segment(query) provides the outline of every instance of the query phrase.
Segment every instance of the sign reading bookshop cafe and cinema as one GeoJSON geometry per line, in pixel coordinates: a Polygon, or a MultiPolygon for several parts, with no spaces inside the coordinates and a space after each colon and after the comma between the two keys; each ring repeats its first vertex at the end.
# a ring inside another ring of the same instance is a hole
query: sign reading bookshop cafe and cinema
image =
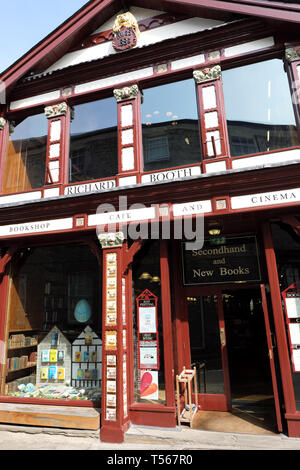
{"type": "Polygon", "coordinates": [[[231,283],[245,281],[260,281],[260,270],[259,266],[257,245],[255,236],[239,238],[234,237],[221,239],[218,244],[214,244],[214,240],[205,240],[202,249],[193,249],[192,244],[183,242],[182,246],[183,270],[183,279],[184,285],[197,285],[221,283],[231,283]]]}

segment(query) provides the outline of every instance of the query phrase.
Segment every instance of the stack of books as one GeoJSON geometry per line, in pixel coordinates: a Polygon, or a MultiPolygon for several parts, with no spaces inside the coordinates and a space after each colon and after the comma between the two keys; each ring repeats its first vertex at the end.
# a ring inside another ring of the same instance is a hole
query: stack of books
{"type": "Polygon", "coordinates": [[[26,338],[24,334],[14,334],[16,335],[11,335],[11,336],[8,341],[8,348],[11,349],[21,347],[33,346],[38,344],[37,337],[35,336],[26,336],[26,338]]]}
{"type": "Polygon", "coordinates": [[[8,358],[7,361],[7,370],[10,371],[21,369],[22,369],[28,366],[29,364],[28,356],[24,355],[20,357],[16,357],[8,358]]]}

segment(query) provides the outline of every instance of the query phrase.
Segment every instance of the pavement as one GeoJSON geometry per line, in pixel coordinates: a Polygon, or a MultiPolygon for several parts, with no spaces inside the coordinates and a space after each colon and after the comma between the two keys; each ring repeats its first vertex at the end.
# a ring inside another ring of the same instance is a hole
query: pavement
{"type": "Polygon", "coordinates": [[[179,426],[171,429],[132,425],[126,434],[124,443],[120,444],[102,443],[99,438],[99,431],[88,431],[9,425],[2,424],[0,428],[0,450],[36,451],[41,450],[63,450],[67,451],[71,450],[104,451],[105,459],[111,456],[115,459],[124,452],[129,455],[142,455],[149,451],[171,451],[176,453],[205,450],[209,451],[258,450],[274,450],[278,451],[291,450],[300,450],[300,438],[290,438],[283,434],[265,435],[259,435],[236,433],[193,430],[186,426],[179,426]]]}

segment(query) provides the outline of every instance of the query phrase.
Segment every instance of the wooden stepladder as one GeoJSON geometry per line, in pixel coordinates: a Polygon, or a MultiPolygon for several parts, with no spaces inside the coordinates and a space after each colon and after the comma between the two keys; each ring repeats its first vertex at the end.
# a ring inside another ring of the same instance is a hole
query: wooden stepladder
{"type": "Polygon", "coordinates": [[[178,375],[176,375],[177,414],[178,416],[178,426],[182,423],[188,423],[191,425],[193,419],[198,410],[198,394],[197,383],[196,366],[192,369],[187,369],[184,367],[182,372],[178,375]],[[180,412],[180,383],[184,384],[184,408],[182,412],[180,412]],[[194,390],[195,404],[192,403],[192,387],[194,384],[194,390]]]}

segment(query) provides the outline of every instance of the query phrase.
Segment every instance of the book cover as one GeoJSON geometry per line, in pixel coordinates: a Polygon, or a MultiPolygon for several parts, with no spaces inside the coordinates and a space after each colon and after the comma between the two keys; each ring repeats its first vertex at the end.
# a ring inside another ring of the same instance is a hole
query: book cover
{"type": "Polygon", "coordinates": [[[84,351],[83,356],[83,360],[84,362],[88,362],[89,360],[89,353],[88,351],[84,351]]]}
{"type": "Polygon", "coordinates": [[[65,369],[63,368],[59,368],[58,371],[58,380],[64,380],[65,376],[65,369]]]}
{"type": "Polygon", "coordinates": [[[41,368],[41,380],[44,380],[48,378],[48,368],[41,368]]]}
{"type": "Polygon", "coordinates": [[[84,379],[86,380],[90,380],[91,378],[91,370],[87,369],[85,369],[84,374],[84,379]]]}
{"type": "Polygon", "coordinates": [[[42,353],[42,362],[49,362],[50,360],[50,350],[43,350],[42,353]]]}
{"type": "Polygon", "coordinates": [[[55,350],[51,349],[50,352],[50,362],[57,362],[57,350],[55,350]]]}
{"type": "Polygon", "coordinates": [[[60,361],[64,361],[64,351],[62,350],[58,350],[57,355],[57,360],[60,361]]]}
{"type": "Polygon", "coordinates": [[[79,351],[75,351],[75,362],[81,362],[81,352],[79,351]]]}
{"type": "Polygon", "coordinates": [[[97,351],[93,351],[92,353],[91,351],[91,361],[93,362],[97,362],[97,351]]]}
{"type": "Polygon", "coordinates": [[[49,369],[49,380],[57,379],[57,367],[55,366],[50,366],[49,369]]]}
{"type": "Polygon", "coordinates": [[[79,369],[81,368],[77,369],[77,378],[78,380],[82,380],[83,378],[83,369],[79,369]]]}

